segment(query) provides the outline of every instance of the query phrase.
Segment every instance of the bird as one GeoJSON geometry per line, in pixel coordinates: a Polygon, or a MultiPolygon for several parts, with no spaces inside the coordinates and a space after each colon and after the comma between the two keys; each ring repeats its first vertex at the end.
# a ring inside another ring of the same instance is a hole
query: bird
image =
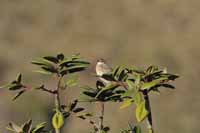
{"type": "Polygon", "coordinates": [[[108,65],[104,59],[101,58],[97,60],[96,69],[96,73],[98,77],[101,77],[99,78],[103,83],[108,84],[111,82],[111,81],[102,77],[103,75],[108,74],[112,72],[112,68],[108,65]]]}
{"type": "Polygon", "coordinates": [[[107,76],[105,76],[105,74],[109,74],[112,73],[113,69],[108,65],[104,59],[101,58],[97,60],[96,69],[96,73],[99,78],[104,84],[104,85],[113,84],[121,86],[125,89],[127,90],[128,89],[126,84],[124,82],[120,81],[116,81],[113,77],[107,76]]]}

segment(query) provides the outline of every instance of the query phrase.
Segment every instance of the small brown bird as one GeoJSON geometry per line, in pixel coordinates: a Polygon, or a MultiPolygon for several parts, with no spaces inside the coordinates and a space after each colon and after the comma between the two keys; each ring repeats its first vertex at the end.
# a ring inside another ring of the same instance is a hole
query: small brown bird
{"type": "Polygon", "coordinates": [[[101,77],[102,75],[107,74],[111,72],[112,72],[112,68],[107,64],[105,60],[101,58],[102,59],[97,60],[96,68],[96,72],[97,76],[99,76],[101,81],[105,83],[105,84],[109,84],[110,82],[111,81],[107,80],[106,79],[101,77]]]}

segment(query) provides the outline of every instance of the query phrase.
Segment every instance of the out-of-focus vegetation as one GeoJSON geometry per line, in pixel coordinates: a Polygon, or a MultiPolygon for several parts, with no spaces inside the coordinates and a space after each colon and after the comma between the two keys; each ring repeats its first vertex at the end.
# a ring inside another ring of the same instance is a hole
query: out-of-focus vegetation
{"type": "MultiPolygon", "coordinates": [[[[145,67],[152,64],[168,67],[170,71],[179,73],[183,77],[176,81],[177,92],[171,91],[161,91],[162,99],[156,94],[151,94],[154,121],[156,122],[155,128],[156,132],[169,133],[185,133],[192,132],[196,133],[200,130],[198,124],[200,122],[199,115],[200,110],[198,82],[199,78],[200,67],[198,63],[200,43],[199,36],[200,29],[199,28],[200,17],[199,8],[200,2],[193,0],[174,1],[170,0],[161,1],[155,0],[128,0],[118,1],[112,0],[108,1],[104,0],[99,1],[89,0],[84,1],[80,0],[43,0],[39,1],[31,0],[0,0],[0,84],[4,84],[8,80],[13,78],[19,71],[25,73],[27,81],[33,85],[36,80],[31,79],[39,77],[34,73],[31,74],[27,72],[36,68],[31,66],[26,62],[37,56],[61,52],[71,55],[73,53],[80,52],[85,57],[89,58],[90,62],[95,62],[96,58],[103,57],[112,65],[125,64],[145,67]]],[[[34,117],[36,123],[50,119],[48,113],[50,113],[53,105],[53,101],[48,94],[26,94],[15,103],[10,100],[13,95],[1,89],[0,112],[0,132],[5,132],[5,125],[11,120],[22,123],[30,117],[34,117]]],[[[106,113],[107,121],[108,125],[117,130],[128,125],[123,121],[136,121],[131,109],[123,110],[116,110],[117,106],[114,104],[107,105],[110,110],[106,113]],[[110,123],[115,116],[120,116],[110,123]]],[[[88,127],[75,118],[68,120],[65,132],[87,132],[88,127]]],[[[87,81],[80,77],[80,83],[85,83],[92,84],[94,80],[91,75],[94,73],[94,65],[85,73],[81,74],[87,81]]],[[[43,75],[43,80],[48,79],[48,85],[52,87],[54,79],[49,79],[43,75]]],[[[72,96],[66,93],[65,97],[66,104],[72,96]]],[[[74,95],[78,95],[80,90],[73,88],[74,95]]],[[[97,108],[92,105],[87,105],[92,111],[97,108]]]]}

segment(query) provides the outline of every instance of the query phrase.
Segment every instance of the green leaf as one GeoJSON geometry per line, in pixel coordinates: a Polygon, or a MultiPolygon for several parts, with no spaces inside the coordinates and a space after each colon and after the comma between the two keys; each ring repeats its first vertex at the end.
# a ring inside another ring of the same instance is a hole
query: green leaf
{"type": "Polygon", "coordinates": [[[20,72],[17,76],[16,81],[19,83],[21,83],[22,75],[20,72]]]}
{"type": "Polygon", "coordinates": [[[44,70],[35,70],[34,72],[46,75],[51,75],[52,73],[48,71],[44,70]]]}
{"type": "Polygon", "coordinates": [[[57,73],[57,69],[55,67],[51,66],[44,66],[40,68],[42,68],[42,69],[48,72],[53,73],[57,73]]]}
{"type": "Polygon", "coordinates": [[[96,92],[84,91],[83,90],[83,94],[90,97],[94,98],[96,96],[96,92]]]}
{"type": "Polygon", "coordinates": [[[140,84],[141,80],[141,75],[137,74],[135,74],[135,84],[138,85],[140,84]]]}
{"type": "Polygon", "coordinates": [[[25,90],[22,90],[20,91],[14,96],[12,100],[14,101],[15,100],[25,92],[25,90]]]}
{"type": "Polygon", "coordinates": [[[40,66],[51,66],[52,64],[52,63],[44,59],[40,59],[32,61],[31,62],[32,64],[40,66]]]}
{"type": "Polygon", "coordinates": [[[144,83],[141,87],[141,90],[144,90],[149,89],[155,86],[161,82],[157,80],[153,80],[155,81],[149,82],[144,83]]]}
{"type": "Polygon", "coordinates": [[[129,89],[125,91],[126,92],[121,95],[122,98],[131,97],[136,93],[136,89],[134,88],[130,89],[129,89]]]}
{"type": "Polygon", "coordinates": [[[89,67],[86,65],[75,65],[77,66],[73,66],[65,68],[59,73],[62,75],[64,75],[68,73],[73,73],[85,70],[85,68],[89,67]]]}
{"type": "Polygon", "coordinates": [[[130,89],[135,88],[135,85],[133,81],[129,80],[126,81],[126,82],[129,88],[130,89]]]}
{"type": "Polygon", "coordinates": [[[148,115],[149,112],[147,110],[145,105],[145,101],[142,102],[137,106],[136,111],[136,118],[138,122],[140,122],[144,120],[148,115]]]}
{"type": "Polygon", "coordinates": [[[142,100],[142,96],[141,92],[138,91],[137,94],[136,92],[133,98],[133,99],[136,104],[137,105],[138,105],[142,102],[143,98],[142,100]]]}
{"type": "Polygon", "coordinates": [[[57,57],[50,56],[47,56],[43,57],[43,58],[53,63],[57,64],[59,61],[57,58],[57,57]]]}
{"type": "Polygon", "coordinates": [[[146,71],[148,74],[152,73],[156,71],[158,71],[158,67],[157,66],[153,66],[153,65],[149,67],[148,67],[146,71]]]}
{"type": "Polygon", "coordinates": [[[99,91],[95,97],[96,98],[98,98],[102,92],[103,93],[105,91],[116,88],[118,86],[116,85],[115,85],[111,83],[111,84],[106,85],[106,86],[99,91]]]}
{"type": "Polygon", "coordinates": [[[70,76],[67,81],[66,84],[68,87],[72,87],[77,85],[78,80],[78,76],[76,75],[72,75],[74,76],[70,76]]]}
{"type": "Polygon", "coordinates": [[[114,78],[117,74],[120,68],[120,66],[118,66],[114,68],[112,73],[113,73],[114,78]]]}
{"type": "Polygon", "coordinates": [[[133,99],[128,99],[124,101],[120,107],[120,109],[123,109],[130,106],[130,104],[131,106],[134,101],[133,99]]]}
{"type": "Polygon", "coordinates": [[[60,111],[56,111],[56,112],[53,117],[52,120],[53,127],[56,129],[60,129],[64,124],[64,119],[63,115],[60,111]]]}
{"type": "Polygon", "coordinates": [[[44,129],[46,122],[42,122],[44,123],[37,124],[36,127],[31,130],[31,133],[39,133],[44,129]]]}
{"type": "Polygon", "coordinates": [[[140,126],[135,126],[133,130],[134,132],[135,133],[142,133],[140,126]]]}

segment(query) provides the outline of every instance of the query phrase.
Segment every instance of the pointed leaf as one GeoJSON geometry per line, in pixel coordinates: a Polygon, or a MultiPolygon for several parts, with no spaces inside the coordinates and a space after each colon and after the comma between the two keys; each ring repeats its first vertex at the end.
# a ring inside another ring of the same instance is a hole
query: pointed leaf
{"type": "Polygon", "coordinates": [[[142,102],[143,98],[142,100],[142,96],[141,92],[137,92],[137,94],[136,92],[133,98],[133,99],[136,104],[137,105],[138,105],[142,102]]]}
{"type": "Polygon", "coordinates": [[[24,87],[20,84],[12,84],[11,87],[10,85],[8,89],[12,91],[14,90],[18,90],[24,87]]]}
{"type": "Polygon", "coordinates": [[[53,128],[54,127],[56,129],[60,129],[64,124],[64,118],[62,113],[58,111],[57,110],[52,119],[53,128]]]}
{"type": "Polygon", "coordinates": [[[36,127],[31,130],[31,133],[39,133],[44,129],[46,122],[42,122],[44,123],[41,123],[37,125],[36,126],[36,127]]]}
{"type": "Polygon", "coordinates": [[[19,83],[21,83],[22,75],[20,72],[17,76],[16,81],[19,83]]]}
{"type": "Polygon", "coordinates": [[[24,133],[29,133],[31,127],[32,121],[33,120],[30,120],[27,122],[22,126],[23,130],[24,133]]]}
{"type": "Polygon", "coordinates": [[[148,115],[148,112],[145,105],[145,101],[142,102],[137,106],[136,111],[136,118],[138,122],[140,122],[144,120],[148,115]]]}
{"type": "Polygon", "coordinates": [[[120,107],[120,109],[123,109],[127,107],[131,106],[134,101],[133,99],[128,99],[124,101],[120,107]]]}
{"type": "Polygon", "coordinates": [[[43,57],[43,58],[49,61],[54,63],[58,63],[59,61],[56,57],[50,56],[47,56],[43,57]]]}
{"type": "Polygon", "coordinates": [[[65,56],[61,53],[57,55],[57,59],[62,61],[63,59],[64,61],[65,56]]]}

